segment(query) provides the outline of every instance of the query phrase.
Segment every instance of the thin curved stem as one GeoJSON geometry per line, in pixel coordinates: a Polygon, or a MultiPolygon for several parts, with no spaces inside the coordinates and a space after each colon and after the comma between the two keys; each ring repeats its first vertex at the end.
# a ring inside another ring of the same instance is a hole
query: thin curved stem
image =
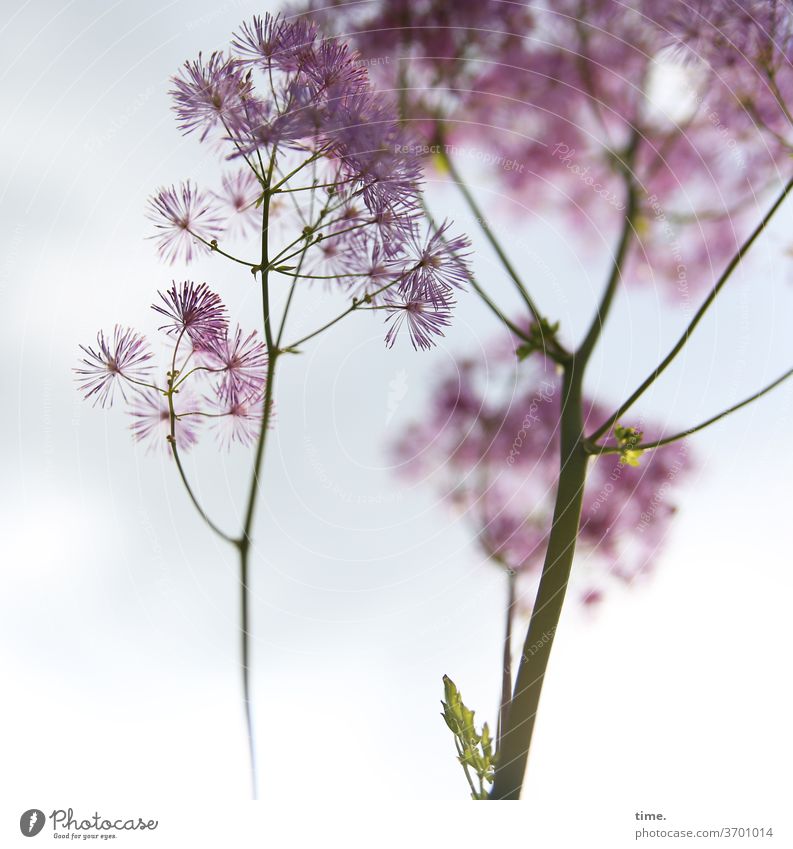
{"type": "Polygon", "coordinates": [[[188,378],[197,372],[204,371],[211,373],[219,373],[225,370],[222,368],[213,368],[206,366],[196,366],[188,371],[180,374],[179,379],[174,384],[174,389],[176,389],[188,378]]]}
{"type": "Polygon", "coordinates": [[[181,461],[177,447],[176,428],[177,417],[174,406],[173,397],[176,387],[175,383],[177,374],[175,365],[180,344],[186,329],[182,329],[177,338],[173,352],[171,370],[168,374],[168,388],[165,394],[167,398],[169,411],[169,423],[170,429],[168,439],[169,446],[172,452],[179,475],[189,497],[199,515],[211,530],[221,538],[232,544],[237,544],[237,540],[220,529],[209,517],[198,500],[189,482],[181,461]]]}
{"type": "MultiPolygon", "coordinates": [[[[268,263],[267,270],[274,270],[279,265],[300,254],[309,247],[318,244],[320,240],[308,241],[308,244],[288,254],[285,253],[292,247],[302,241],[309,239],[309,235],[304,234],[285,247],[281,252],[268,263]]],[[[342,235],[362,228],[367,226],[371,223],[367,221],[332,233],[327,239],[336,238],[342,235]]],[[[319,223],[310,228],[313,230],[322,225],[319,223]]],[[[323,226],[332,226],[334,222],[328,222],[323,226]]]]}
{"type": "Polygon", "coordinates": [[[271,192],[269,188],[272,178],[276,154],[273,149],[269,165],[262,208],[261,267],[262,313],[265,339],[268,355],[265,388],[261,420],[261,428],[257,444],[242,532],[237,542],[240,558],[240,626],[242,678],[251,778],[252,795],[254,799],[258,798],[258,786],[255,747],[255,740],[250,675],[250,621],[249,556],[251,541],[251,534],[260,482],[261,469],[272,403],[277,351],[274,345],[271,324],[269,296],[268,243],[271,192]]]}
{"type": "Polygon", "coordinates": [[[260,174],[255,167],[246,153],[244,153],[240,145],[234,136],[227,122],[221,116],[221,121],[229,137],[232,141],[238,152],[246,163],[254,173],[258,181],[263,185],[263,173],[260,174]]]}
{"type": "Polygon", "coordinates": [[[482,211],[448,154],[445,143],[441,140],[438,146],[440,152],[440,156],[452,179],[458,187],[466,202],[476,218],[480,228],[497,255],[507,273],[512,280],[531,313],[534,320],[539,325],[542,321],[542,316],[530,295],[526,287],[500,244],[488,226],[482,211]]]}
{"type": "Polygon", "coordinates": [[[281,275],[301,279],[328,280],[333,280],[368,277],[371,275],[365,272],[337,274],[333,275],[319,275],[307,273],[299,273],[296,269],[294,272],[282,270],[277,267],[272,270],[281,275]]]}
{"type": "Polygon", "coordinates": [[[191,235],[207,247],[213,252],[217,253],[234,262],[245,266],[252,269],[256,268],[255,264],[238,258],[226,252],[219,248],[216,242],[207,240],[189,230],[188,231],[191,235]]]}
{"type": "MultiPolygon", "coordinates": [[[[472,270],[468,265],[463,265],[466,271],[469,284],[498,319],[506,326],[517,336],[525,341],[529,342],[529,336],[507,317],[479,284],[472,270]]],[[[440,232],[438,225],[423,195],[421,197],[421,207],[432,228],[436,233],[440,232]]],[[[448,244],[448,239],[441,233],[441,239],[444,244],[448,244]]]]}
{"type": "MultiPolygon", "coordinates": [[[[292,304],[298,279],[296,275],[291,282],[287,298],[284,306],[278,331],[275,342],[275,348],[279,350],[286,325],[287,318],[292,304]]],[[[296,271],[298,276],[299,275],[303,265],[309,245],[307,243],[303,252],[300,256],[296,271]]]]}
{"type": "Polygon", "coordinates": [[[278,188],[280,189],[274,189],[273,193],[295,193],[305,191],[313,191],[320,188],[336,187],[355,181],[355,178],[349,178],[349,179],[326,183],[320,183],[288,189],[278,188]]]}
{"type": "Polygon", "coordinates": [[[590,440],[595,441],[610,429],[619,419],[646,391],[674,360],[689,340],[693,332],[744,257],[757,239],[764,231],[775,214],[793,188],[793,177],[787,181],[781,192],[763,218],[750,235],[738,249],[681,336],[668,354],[621,406],[590,436],[590,440]]]}
{"type": "Polygon", "coordinates": [[[361,299],[354,299],[352,305],[329,321],[314,331],[287,346],[284,350],[293,352],[295,348],[333,326],[351,313],[359,309],[365,309],[364,304],[369,304],[371,300],[400,282],[415,270],[417,266],[412,266],[391,282],[370,293],[365,294],[361,299]]]}
{"type": "Polygon", "coordinates": [[[635,234],[634,220],[637,209],[637,192],[631,171],[639,138],[638,133],[634,131],[623,165],[627,186],[626,210],[621,233],[613,259],[611,272],[593,320],[576,354],[581,364],[585,367],[601,334],[622,276],[623,265],[631,242],[635,234]]]}
{"type": "Polygon", "coordinates": [[[334,318],[312,332],[285,347],[284,350],[289,351],[293,351],[302,344],[318,335],[333,326],[355,310],[359,308],[360,301],[354,301],[352,305],[334,318]]]}
{"type": "MultiPolygon", "coordinates": [[[[317,160],[326,153],[331,145],[327,145],[314,153],[282,178],[274,185],[269,188],[269,192],[271,195],[282,191],[281,187],[287,183],[290,179],[300,171],[317,160]]],[[[268,187],[272,177],[272,168],[268,181],[268,187]]]]}
{"type": "Polygon", "coordinates": [[[501,697],[498,721],[496,752],[500,749],[502,732],[505,727],[512,695],[512,629],[516,596],[516,582],[517,576],[514,570],[507,568],[507,575],[508,585],[504,642],[502,658],[502,682],[501,697]]]}
{"type": "Polygon", "coordinates": [[[173,438],[170,442],[170,446],[181,479],[189,497],[195,508],[202,519],[213,532],[225,541],[236,546],[238,544],[238,540],[220,529],[207,515],[194,493],[182,465],[175,439],[173,423],[175,419],[172,411],[172,434],[173,438]]]}
{"type": "Polygon", "coordinates": [[[149,389],[153,390],[159,393],[165,393],[165,390],[162,389],[154,384],[150,384],[145,382],[134,379],[125,374],[120,376],[129,383],[149,389]]]}
{"type": "MultiPolygon", "coordinates": [[[[650,450],[679,441],[706,428],[759,399],[793,376],[793,367],[762,389],[742,401],[737,403],[697,425],[686,429],[676,434],[646,443],[640,443],[630,447],[632,451],[650,450]]],[[[606,446],[597,444],[588,439],[584,445],[588,453],[597,455],[621,453],[621,449],[617,446],[606,446]]]]}
{"type": "Polygon", "coordinates": [[[455,736],[455,744],[461,764],[463,767],[464,773],[470,788],[473,799],[477,798],[477,791],[470,775],[468,764],[464,762],[463,758],[464,754],[462,747],[455,736]]]}

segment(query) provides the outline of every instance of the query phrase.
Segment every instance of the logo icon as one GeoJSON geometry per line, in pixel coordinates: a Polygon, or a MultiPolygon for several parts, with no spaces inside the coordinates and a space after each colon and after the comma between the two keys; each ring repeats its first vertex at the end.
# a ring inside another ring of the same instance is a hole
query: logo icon
{"type": "Polygon", "coordinates": [[[41,810],[33,808],[26,811],[20,816],[20,829],[23,835],[30,837],[38,835],[45,825],[45,815],[41,810]]]}

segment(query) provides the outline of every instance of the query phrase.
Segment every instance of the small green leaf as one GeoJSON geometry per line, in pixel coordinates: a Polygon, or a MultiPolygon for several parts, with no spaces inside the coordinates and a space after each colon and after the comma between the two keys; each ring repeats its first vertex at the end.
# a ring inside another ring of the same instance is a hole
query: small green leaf
{"type": "MultiPolygon", "coordinates": [[[[475,723],[475,713],[464,704],[460,693],[453,681],[447,676],[443,676],[444,696],[442,717],[455,737],[458,754],[457,759],[471,780],[470,769],[482,785],[486,782],[492,785],[494,777],[492,745],[493,741],[487,723],[483,725],[481,733],[477,731],[475,723]]],[[[474,799],[489,799],[488,791],[471,793],[474,799]]]]}
{"type": "Polygon", "coordinates": [[[528,343],[522,343],[516,350],[516,354],[519,360],[519,361],[523,361],[529,357],[536,350],[535,346],[528,343]]]}
{"type": "Polygon", "coordinates": [[[559,328],[559,321],[552,324],[542,317],[539,322],[532,323],[527,334],[528,337],[526,341],[520,344],[516,350],[516,354],[519,360],[523,361],[536,352],[545,352],[556,342],[556,338],[559,328]]]}

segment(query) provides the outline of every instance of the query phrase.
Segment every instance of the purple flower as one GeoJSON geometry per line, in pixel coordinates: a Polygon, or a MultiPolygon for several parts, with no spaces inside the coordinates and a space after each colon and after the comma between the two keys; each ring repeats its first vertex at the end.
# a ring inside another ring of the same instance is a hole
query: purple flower
{"type": "Polygon", "coordinates": [[[399,208],[384,202],[372,211],[372,223],[378,236],[384,252],[392,257],[404,252],[406,244],[415,240],[418,225],[419,215],[418,209],[410,205],[404,204],[399,208]]]}
{"type": "Polygon", "coordinates": [[[265,344],[259,340],[255,330],[244,337],[241,329],[238,325],[233,335],[226,334],[216,339],[206,351],[204,357],[214,371],[219,371],[219,379],[217,391],[218,397],[223,404],[237,406],[246,403],[249,399],[261,397],[266,379],[267,353],[265,344]]]}
{"type": "Polygon", "coordinates": [[[94,405],[98,404],[103,407],[109,407],[113,404],[115,390],[117,386],[126,402],[125,386],[135,389],[135,385],[129,381],[146,381],[153,368],[149,362],[152,356],[145,339],[130,329],[126,329],[116,324],[111,339],[101,331],[97,335],[97,347],[79,346],[85,355],[81,360],[82,367],[74,369],[78,376],[77,381],[86,399],[94,397],[94,405]]]}
{"type": "Polygon", "coordinates": [[[338,157],[345,176],[361,183],[363,200],[369,210],[376,214],[386,208],[410,210],[415,209],[421,175],[421,163],[418,157],[410,156],[402,151],[410,148],[409,140],[400,126],[395,107],[381,96],[367,90],[362,93],[356,92],[338,101],[330,116],[326,131],[327,141],[334,156],[338,157]]]}
{"type": "Polygon", "coordinates": [[[374,291],[383,288],[396,281],[399,276],[399,271],[389,258],[382,242],[378,239],[361,237],[353,242],[349,258],[349,267],[351,275],[349,287],[350,291],[358,295],[364,294],[367,290],[374,291]]]}
{"type": "Polygon", "coordinates": [[[157,239],[159,252],[163,259],[173,264],[180,258],[188,264],[193,258],[195,250],[208,250],[208,247],[197,241],[202,238],[206,243],[218,238],[222,233],[222,221],[207,194],[201,193],[189,180],[178,187],[163,188],[149,200],[148,216],[159,232],[152,237],[157,239]]]}
{"type": "MultiPolygon", "coordinates": [[[[167,397],[160,392],[146,391],[138,394],[130,411],[132,422],[130,426],[135,440],[146,443],[149,451],[169,445],[171,432],[169,403],[167,397]]],[[[178,418],[175,424],[176,445],[179,451],[187,450],[198,442],[197,432],[200,420],[199,416],[189,414],[200,411],[194,396],[181,391],[175,395],[175,414],[185,418],[178,418]]]]}
{"type": "Polygon", "coordinates": [[[263,18],[255,15],[251,21],[242,24],[238,33],[234,34],[231,46],[239,61],[248,66],[254,65],[266,72],[273,70],[292,73],[300,68],[311,53],[317,36],[316,28],[305,20],[286,22],[281,17],[267,14],[263,18]]]}
{"type": "MultiPolygon", "coordinates": [[[[575,230],[577,249],[589,252],[618,237],[626,209],[628,171],[640,194],[633,241],[623,269],[626,281],[661,283],[668,293],[685,298],[710,284],[749,232],[760,197],[777,181],[793,149],[793,8],[781,0],[692,0],[686,3],[661,3],[656,0],[558,0],[554,3],[528,4],[481,0],[453,5],[389,0],[345,4],[310,1],[302,3],[305,13],[370,57],[369,70],[385,90],[400,91],[400,107],[414,150],[423,150],[429,168],[435,164],[435,145],[442,143],[459,168],[469,159],[488,170],[481,178],[501,187],[489,196],[506,212],[518,207],[565,215],[575,230]],[[399,61],[375,61],[393,55],[397,46],[399,61]]],[[[337,111],[338,156],[366,183],[366,204],[372,211],[393,189],[402,190],[401,178],[389,186],[382,141],[372,127],[385,127],[371,107],[353,102],[337,111]]],[[[400,152],[395,174],[410,166],[400,152]]]]}
{"type": "Polygon", "coordinates": [[[260,222],[260,211],[256,205],[262,193],[261,185],[256,176],[250,169],[246,168],[237,172],[224,174],[222,178],[222,191],[213,195],[228,213],[225,229],[229,236],[239,235],[243,236],[259,230],[260,222]]]}
{"type": "Polygon", "coordinates": [[[348,98],[362,93],[368,88],[368,74],[365,67],[356,62],[349,49],[347,44],[333,40],[322,40],[317,49],[311,52],[302,70],[307,79],[313,98],[323,98],[333,108],[348,98]]]}
{"type": "Polygon", "coordinates": [[[399,286],[400,292],[405,294],[412,301],[428,301],[442,305],[447,302],[452,288],[462,288],[469,275],[466,249],[471,245],[466,237],[447,237],[446,232],[450,225],[448,221],[444,224],[424,240],[420,240],[415,233],[411,234],[410,240],[411,256],[409,262],[411,269],[399,286]]]}
{"type": "Polygon", "coordinates": [[[225,128],[238,122],[244,113],[244,104],[250,90],[250,81],[246,78],[242,65],[226,58],[219,52],[214,52],[205,64],[200,53],[198,60],[185,63],[181,75],[171,78],[174,86],[170,93],[174,101],[174,109],[177,114],[179,127],[185,134],[201,130],[201,141],[205,139],[211,130],[219,124],[225,128]]]}
{"type": "Polygon", "coordinates": [[[444,336],[443,328],[450,325],[453,302],[440,303],[429,299],[418,299],[406,300],[388,299],[386,308],[388,315],[386,321],[391,323],[385,338],[387,347],[392,347],[402,326],[406,324],[414,349],[428,350],[436,344],[434,337],[444,336]]]}
{"type": "Polygon", "coordinates": [[[178,337],[186,333],[196,350],[201,351],[212,350],[225,336],[227,328],[226,308],[218,295],[210,290],[205,282],[197,286],[193,281],[186,281],[180,284],[175,283],[164,293],[158,292],[164,305],[153,304],[152,309],[169,319],[169,323],[162,325],[159,329],[178,337]]]}
{"type": "Polygon", "coordinates": [[[226,450],[230,450],[235,444],[245,446],[256,444],[261,431],[262,409],[263,395],[223,404],[218,401],[217,408],[221,411],[214,420],[212,427],[219,445],[226,450]]]}
{"type": "Polygon", "coordinates": [[[261,101],[252,101],[247,109],[245,121],[237,123],[233,129],[230,137],[236,148],[229,158],[236,159],[254,153],[258,150],[271,150],[275,147],[304,149],[306,141],[316,130],[315,112],[313,106],[306,100],[307,92],[298,90],[298,100],[285,93],[284,97],[289,99],[289,109],[284,112],[279,111],[273,100],[261,101]]]}

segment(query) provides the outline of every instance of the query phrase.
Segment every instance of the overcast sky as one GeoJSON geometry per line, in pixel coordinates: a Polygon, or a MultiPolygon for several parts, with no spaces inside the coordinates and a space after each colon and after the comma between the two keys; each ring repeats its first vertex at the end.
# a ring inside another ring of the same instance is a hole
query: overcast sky
{"type": "MultiPolygon", "coordinates": [[[[185,273],[159,264],[142,211],[153,188],[189,177],[211,184],[216,168],[194,139],[179,136],[168,108],[167,79],[183,60],[222,46],[240,20],[266,7],[240,2],[142,2],[25,3],[0,30],[3,129],[0,139],[0,348],[5,416],[1,417],[0,660],[6,696],[0,704],[1,795],[12,811],[137,798],[234,804],[246,793],[244,730],[239,689],[236,556],[199,524],[165,457],[148,455],[132,443],[122,413],[96,411],[81,401],[71,381],[78,345],[118,321],[151,331],[148,304],[172,277],[211,281],[252,327],[259,307],[249,274],[209,256],[185,273]]],[[[424,408],[433,375],[459,353],[480,351],[499,328],[473,295],[461,297],[453,327],[441,347],[417,355],[405,341],[385,351],[380,319],[358,314],[282,365],[252,570],[254,684],[262,787],[275,808],[318,798],[358,811],[371,802],[465,799],[466,785],[440,714],[441,675],[450,674],[480,718],[496,719],[504,579],[481,558],[463,521],[437,502],[431,489],[407,485],[390,471],[384,446],[424,408]],[[407,387],[395,408],[392,382],[407,387]]],[[[592,848],[629,845],[636,810],[660,810],[682,827],[791,824],[783,799],[790,761],[790,571],[793,385],[692,440],[698,461],[657,573],[643,586],[615,593],[593,614],[568,606],[554,647],[525,792],[525,834],[552,848],[561,824],[592,848]]],[[[640,408],[669,425],[691,425],[757,389],[793,363],[792,206],[787,206],[681,359],[640,408]]],[[[495,219],[549,312],[575,330],[589,319],[608,259],[577,251],[571,235],[539,216],[508,209],[495,219]]],[[[617,403],[664,353],[685,322],[684,313],[650,290],[621,298],[589,377],[590,391],[617,403]]],[[[213,514],[230,529],[242,507],[248,455],[219,456],[207,446],[188,465],[213,514]]],[[[343,305],[318,289],[305,295],[294,326],[310,328],[343,305]]],[[[517,306],[504,275],[477,236],[479,275],[506,305],[517,306]]],[[[434,208],[474,232],[453,191],[430,182],[434,208]]],[[[466,172],[481,192],[492,188],[492,175],[468,162],[466,172]]]]}

